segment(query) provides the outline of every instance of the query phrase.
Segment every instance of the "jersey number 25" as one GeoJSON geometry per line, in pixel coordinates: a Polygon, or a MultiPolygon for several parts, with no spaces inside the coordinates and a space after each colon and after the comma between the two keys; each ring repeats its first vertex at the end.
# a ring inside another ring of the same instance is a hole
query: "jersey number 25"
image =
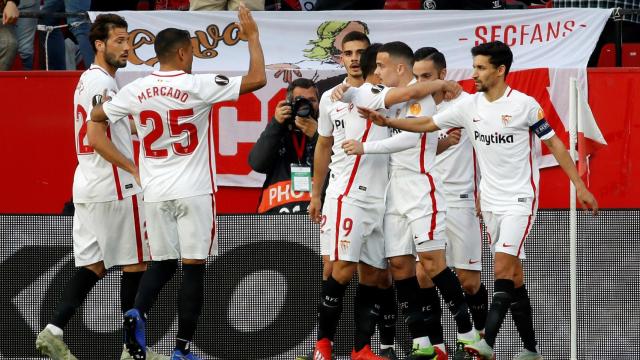
{"type": "Polygon", "coordinates": [[[143,138],[144,152],[145,157],[156,158],[164,158],[168,156],[168,149],[164,148],[158,149],[153,149],[151,145],[162,136],[164,129],[163,122],[167,120],[170,137],[181,137],[184,132],[188,133],[187,143],[177,142],[170,143],[175,155],[188,155],[194,152],[198,144],[197,127],[192,123],[185,123],[179,124],[178,119],[185,117],[191,117],[194,113],[193,109],[173,109],[168,112],[168,119],[164,119],[158,112],[151,110],[145,110],[140,112],[140,123],[143,127],[152,126],[152,130],[143,138]]]}

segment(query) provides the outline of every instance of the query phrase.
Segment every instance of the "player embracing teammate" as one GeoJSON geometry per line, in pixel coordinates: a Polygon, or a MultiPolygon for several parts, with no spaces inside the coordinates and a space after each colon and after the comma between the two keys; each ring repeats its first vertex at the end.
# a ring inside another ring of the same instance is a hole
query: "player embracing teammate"
{"type": "Polygon", "coordinates": [[[445,111],[432,116],[399,119],[386,117],[373,109],[360,108],[361,115],[379,125],[415,132],[434,132],[442,129],[462,127],[470,136],[482,175],[480,186],[480,205],[484,221],[486,225],[495,259],[495,275],[494,292],[486,320],[484,340],[464,346],[466,350],[484,359],[494,359],[495,339],[509,309],[525,348],[516,358],[520,360],[538,360],[542,358],[538,351],[533,325],[531,304],[524,282],[524,274],[521,260],[525,258],[523,246],[535,219],[538,203],[538,190],[539,170],[537,162],[538,146],[534,136],[543,141],[575,186],[578,199],[596,215],[598,211],[598,204],[581,179],[565,147],[546,120],[540,106],[532,97],[511,88],[505,83],[513,58],[512,51],[503,42],[497,41],[478,45],[472,49],[473,61],[473,78],[478,92],[462,100],[445,111]]]}

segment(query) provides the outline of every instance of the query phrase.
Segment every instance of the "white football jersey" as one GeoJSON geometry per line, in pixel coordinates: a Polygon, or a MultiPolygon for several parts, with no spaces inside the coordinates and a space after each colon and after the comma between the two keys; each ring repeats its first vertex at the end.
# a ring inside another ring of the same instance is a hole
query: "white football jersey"
{"type": "Polygon", "coordinates": [[[333,137],[333,140],[331,161],[329,165],[330,173],[329,183],[326,190],[326,194],[336,198],[339,194],[336,188],[335,180],[344,170],[347,160],[347,156],[341,146],[345,139],[345,118],[349,110],[349,104],[339,101],[331,102],[331,94],[336,87],[324,92],[321,98],[319,106],[318,129],[318,134],[325,137],[333,137]]]}
{"type": "Polygon", "coordinates": [[[491,212],[530,215],[537,209],[537,194],[539,175],[537,159],[540,151],[539,143],[534,137],[534,132],[542,141],[551,138],[555,133],[544,118],[544,114],[539,104],[531,97],[508,87],[502,97],[492,102],[488,101],[483,93],[476,93],[464,99],[444,112],[433,115],[434,122],[441,129],[463,127],[468,133],[475,149],[482,176],[480,184],[480,194],[482,210],[491,212]]]}
{"type": "Polygon", "coordinates": [[[157,202],[213,193],[215,189],[215,172],[214,145],[210,119],[211,105],[217,102],[235,100],[239,97],[241,77],[228,78],[222,75],[210,74],[188,74],[182,71],[156,71],[149,75],[135,81],[122,88],[120,92],[104,105],[104,110],[111,121],[115,122],[125,113],[133,116],[141,143],[140,160],[140,175],[146,202],[157,202]]]}
{"type": "MultiPolygon", "coordinates": [[[[93,105],[92,100],[95,95],[102,95],[106,89],[111,97],[119,90],[114,78],[99,66],[94,64],[81,75],[74,94],[75,136],[75,144],[78,163],[74,176],[73,189],[73,202],[78,203],[104,202],[124,199],[140,192],[140,188],[131,174],[107,161],[89,146],[87,136],[87,125],[93,105]]],[[[107,129],[107,134],[117,149],[127,158],[133,159],[133,148],[130,124],[126,113],[120,116],[125,120],[110,125],[107,129]]]]}
{"type": "MultiPolygon", "coordinates": [[[[459,143],[453,146],[436,156],[436,164],[433,171],[436,176],[442,182],[442,188],[448,206],[457,207],[475,207],[475,197],[477,189],[477,169],[474,150],[466,129],[461,129],[461,134],[459,143]]],[[[468,93],[462,92],[459,97],[449,101],[443,101],[436,106],[436,113],[441,113],[460,102],[461,100],[470,96],[468,93]]],[[[444,129],[439,132],[439,138],[444,140],[454,128],[444,129]]]]}
{"type": "MultiPolygon", "coordinates": [[[[390,154],[390,162],[391,170],[396,169],[401,169],[410,170],[419,173],[426,173],[430,172],[435,163],[435,159],[438,140],[438,135],[433,133],[419,134],[421,133],[414,133],[405,136],[413,138],[404,140],[413,142],[413,146],[406,150],[390,154]]],[[[400,118],[405,117],[409,118],[423,116],[430,116],[434,114],[436,106],[432,96],[427,96],[419,100],[411,100],[399,105],[399,111],[393,112],[394,106],[389,114],[390,117],[400,118]]],[[[392,128],[391,133],[392,138],[397,137],[404,132],[392,128]]],[[[409,86],[417,82],[414,78],[408,85],[409,86]]]]}
{"type": "MultiPolygon", "coordinates": [[[[370,154],[364,155],[348,156],[345,168],[336,181],[336,188],[339,194],[347,199],[370,203],[383,201],[388,180],[388,154],[370,154]]],[[[357,110],[358,106],[376,109],[385,109],[385,96],[389,89],[381,85],[374,85],[366,83],[356,89],[352,89],[353,95],[348,109],[348,113],[344,120],[345,124],[345,138],[359,141],[363,143],[388,138],[388,129],[380,127],[361,117],[357,110]]]]}

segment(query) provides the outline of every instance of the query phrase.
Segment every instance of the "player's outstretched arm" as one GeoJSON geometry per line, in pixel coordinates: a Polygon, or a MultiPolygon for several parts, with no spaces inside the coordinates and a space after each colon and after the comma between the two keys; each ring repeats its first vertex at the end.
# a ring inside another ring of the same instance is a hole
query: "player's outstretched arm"
{"type": "Polygon", "coordinates": [[[410,132],[402,132],[398,134],[381,140],[369,141],[364,143],[351,139],[343,142],[342,147],[347,155],[380,154],[390,154],[400,152],[415,147],[420,141],[422,134],[410,132]]]}
{"type": "Polygon", "coordinates": [[[419,82],[406,87],[399,87],[391,88],[387,93],[385,97],[385,106],[388,108],[393,105],[411,100],[411,99],[416,100],[420,99],[437,92],[443,91],[446,93],[451,93],[451,96],[456,97],[461,93],[462,89],[458,82],[442,80],[434,80],[436,81],[419,82]]]}
{"type": "Polygon", "coordinates": [[[387,118],[378,112],[369,108],[358,107],[358,111],[363,118],[370,120],[379,126],[385,126],[411,132],[433,132],[441,129],[433,122],[433,118],[430,116],[406,118],[402,118],[398,119],[394,118],[387,118]]]}
{"type": "Polygon", "coordinates": [[[265,86],[266,82],[265,63],[262,48],[260,43],[258,27],[249,10],[242,3],[238,11],[238,15],[240,31],[240,39],[247,41],[250,55],[250,62],[248,74],[242,77],[240,89],[240,94],[252,92],[265,86]]]}
{"type": "Polygon", "coordinates": [[[313,177],[312,186],[311,201],[308,209],[310,218],[314,223],[321,223],[321,196],[326,177],[328,173],[328,169],[331,158],[333,141],[333,137],[318,136],[314,152],[314,156],[313,177]]]}
{"type": "Polygon", "coordinates": [[[138,168],[133,161],[125,157],[115,146],[107,136],[107,122],[95,122],[91,120],[87,122],[87,135],[90,146],[107,161],[117,166],[134,175],[137,183],[140,184],[138,168]]]}
{"type": "Polygon", "coordinates": [[[579,175],[575,165],[569,154],[561,140],[554,134],[552,137],[546,140],[543,140],[545,144],[553,155],[561,167],[573,183],[575,185],[577,197],[582,205],[584,209],[590,209],[594,216],[598,214],[598,204],[596,199],[589,191],[579,175]]]}

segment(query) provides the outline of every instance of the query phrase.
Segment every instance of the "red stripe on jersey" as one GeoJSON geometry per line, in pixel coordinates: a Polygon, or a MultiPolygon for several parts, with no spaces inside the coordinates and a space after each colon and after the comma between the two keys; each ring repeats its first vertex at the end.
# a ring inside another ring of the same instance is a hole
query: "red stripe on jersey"
{"type": "Polygon", "coordinates": [[[451,128],[446,131],[446,133],[447,135],[454,131],[462,129],[461,127],[457,127],[455,128],[451,128]]]}
{"type": "Polygon", "coordinates": [[[151,75],[159,77],[172,77],[184,75],[187,73],[183,72],[180,72],[180,73],[168,75],[153,73],[151,75]]]}
{"type": "Polygon", "coordinates": [[[533,197],[532,206],[531,210],[533,215],[537,199],[537,190],[533,176],[533,167],[532,160],[533,154],[532,156],[533,148],[533,132],[530,131],[529,145],[530,145],[529,161],[530,165],[530,180],[533,192],[533,197]]]}
{"type": "MultiPolygon", "coordinates": [[[[360,163],[361,157],[363,155],[357,155],[356,158],[354,165],[351,172],[347,186],[344,193],[341,195],[346,196],[347,196],[349,192],[354,180],[360,163]]],[[[363,144],[365,143],[371,128],[372,122],[369,120],[367,120],[367,125],[361,141],[363,144]]]]}
{"type": "Polygon", "coordinates": [[[136,241],[136,247],[137,251],[138,263],[142,263],[144,261],[142,245],[142,234],[140,226],[139,208],[138,205],[137,195],[134,194],[131,198],[132,199],[133,213],[135,227],[136,241]]]}
{"type": "Polygon", "coordinates": [[[426,175],[429,181],[430,187],[430,196],[432,203],[432,210],[433,210],[431,218],[430,230],[428,234],[429,240],[433,240],[433,234],[436,228],[437,204],[435,196],[435,183],[430,173],[426,172],[425,165],[425,156],[427,136],[426,134],[422,134],[421,140],[420,157],[420,172],[426,175]]]}
{"type": "Polygon", "coordinates": [[[477,198],[477,190],[478,192],[477,183],[477,162],[475,149],[472,149],[473,168],[473,172],[474,192],[474,200],[478,199],[477,198]]]}
{"type": "MultiPolygon", "coordinates": [[[[111,164],[114,177],[115,184],[117,196],[118,201],[119,200],[123,200],[123,197],[121,187],[118,170],[117,171],[117,167],[115,164],[111,164]]],[[[107,137],[108,137],[110,141],[111,139],[110,127],[107,127],[107,137]]]]}
{"type": "Polygon", "coordinates": [[[509,92],[508,92],[507,96],[508,98],[511,94],[513,90],[512,88],[509,88],[509,92]]]}
{"type": "Polygon", "coordinates": [[[207,152],[210,174],[210,178],[212,189],[212,193],[215,193],[215,187],[214,172],[212,162],[212,158],[214,155],[214,150],[212,144],[212,138],[211,129],[213,125],[212,116],[213,116],[212,112],[210,112],[209,121],[207,132],[208,152],[207,152]]]}
{"type": "Polygon", "coordinates": [[[421,146],[420,150],[419,159],[420,165],[419,163],[420,171],[422,174],[426,173],[424,163],[424,155],[426,148],[426,134],[422,134],[421,139],[421,146]]]}
{"type": "Polygon", "coordinates": [[[526,227],[522,238],[521,239],[516,256],[519,257],[521,250],[529,231],[531,223],[532,215],[529,215],[528,218],[528,222],[526,227]]]}
{"type": "Polygon", "coordinates": [[[335,261],[339,260],[339,254],[338,250],[339,244],[339,239],[340,225],[341,219],[342,201],[343,195],[340,195],[337,200],[336,222],[335,233],[335,244],[334,259],[335,261]]]}
{"type": "Polygon", "coordinates": [[[533,166],[532,162],[533,154],[532,155],[533,149],[533,132],[530,132],[529,140],[530,150],[529,154],[530,172],[530,181],[532,188],[533,194],[533,198],[531,210],[531,214],[529,217],[528,223],[524,234],[518,249],[517,256],[519,256],[522,247],[525,239],[528,233],[531,222],[531,218],[534,213],[537,199],[536,192],[537,191],[535,183],[533,176],[533,166]]]}
{"type": "Polygon", "coordinates": [[[430,197],[432,202],[432,206],[433,210],[431,218],[430,230],[428,234],[429,238],[429,240],[433,240],[433,234],[435,230],[436,226],[436,217],[438,212],[436,200],[435,195],[435,184],[433,179],[430,173],[426,172],[425,174],[427,177],[429,181],[431,189],[430,192],[430,197]]]}
{"type": "Polygon", "coordinates": [[[212,189],[212,195],[211,193],[212,201],[212,208],[213,218],[211,234],[211,240],[209,249],[208,254],[211,255],[211,251],[214,241],[217,229],[216,224],[216,212],[215,197],[213,193],[215,193],[215,185],[213,169],[212,160],[213,153],[211,129],[213,125],[212,117],[213,115],[211,111],[209,117],[209,122],[207,132],[207,136],[208,152],[207,152],[209,167],[210,178],[212,189]]]}
{"type": "Polygon", "coordinates": [[[216,233],[217,228],[216,219],[216,209],[215,198],[213,194],[211,194],[212,200],[212,213],[213,217],[211,234],[210,245],[208,252],[209,255],[211,255],[211,251],[214,241],[216,233]]]}

